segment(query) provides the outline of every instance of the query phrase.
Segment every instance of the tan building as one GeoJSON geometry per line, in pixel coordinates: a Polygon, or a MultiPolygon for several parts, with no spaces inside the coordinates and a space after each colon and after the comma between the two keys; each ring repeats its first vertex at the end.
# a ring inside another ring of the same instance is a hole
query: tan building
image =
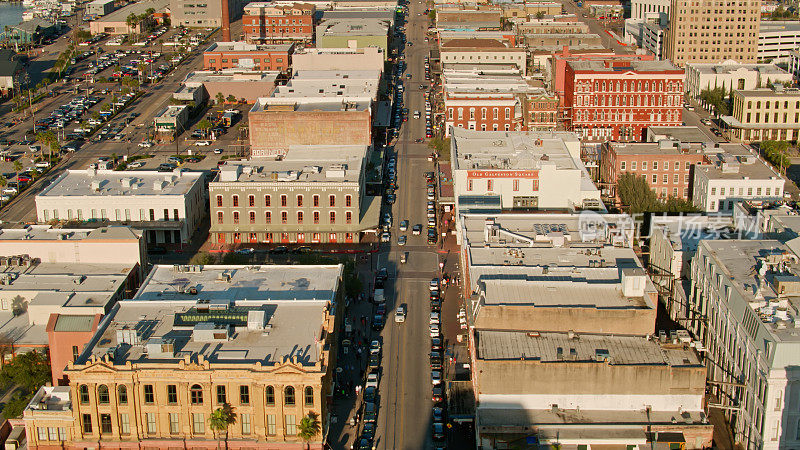
{"type": "Polygon", "coordinates": [[[733,101],[732,116],[722,116],[723,134],[730,140],[745,143],[767,140],[788,140],[795,141],[800,139],[800,89],[785,89],[781,86],[777,86],[771,89],[767,88],[748,90],[736,90],[733,94],[733,101]]]}
{"type": "Polygon", "coordinates": [[[743,63],[756,63],[760,20],[760,1],[734,0],[722,3],[712,0],[671,0],[669,23],[666,35],[664,57],[680,67],[689,62],[717,63],[730,59],[743,63]]]}
{"type": "Polygon", "coordinates": [[[526,52],[525,48],[508,47],[503,42],[493,39],[474,39],[454,39],[440,46],[440,60],[443,65],[466,65],[513,66],[520,71],[520,75],[525,76],[527,71],[526,52]]]}
{"type": "Polygon", "coordinates": [[[24,411],[29,448],[137,448],[141,445],[157,448],[214,448],[218,443],[209,427],[210,413],[228,403],[238,418],[228,431],[227,447],[231,449],[306,448],[297,435],[299,421],[311,412],[318,414],[323,432],[311,441],[311,448],[320,449],[327,429],[329,394],[334,375],[337,321],[336,306],[341,304],[342,266],[155,266],[134,299],[121,302],[101,325],[92,341],[65,371],[71,383],[67,389],[43,387],[24,411]]]}

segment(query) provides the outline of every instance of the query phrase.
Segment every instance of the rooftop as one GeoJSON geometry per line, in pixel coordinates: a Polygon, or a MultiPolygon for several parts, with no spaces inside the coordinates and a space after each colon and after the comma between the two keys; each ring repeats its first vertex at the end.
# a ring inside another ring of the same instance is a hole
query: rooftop
{"type": "Polygon", "coordinates": [[[758,64],[750,64],[740,63],[734,60],[727,60],[720,63],[701,63],[695,62],[687,63],[686,66],[702,74],[729,74],[741,70],[756,71],[762,74],[783,74],[790,75],[786,71],[775,65],[770,63],[758,64]]]}
{"type": "Polygon", "coordinates": [[[162,118],[174,118],[179,116],[184,110],[188,109],[188,105],[168,105],[155,116],[155,119],[162,118]]]}
{"type": "Polygon", "coordinates": [[[25,409],[32,411],[71,411],[70,386],[43,386],[35,394],[25,409]]]}
{"type": "Polygon", "coordinates": [[[279,44],[273,45],[251,44],[239,41],[234,42],[216,42],[211,44],[205,51],[208,52],[286,52],[290,52],[295,44],[279,44]]]}
{"type": "Polygon", "coordinates": [[[667,138],[668,139],[674,139],[686,143],[700,143],[713,142],[713,139],[706,134],[701,128],[694,126],[657,127],[650,126],[652,127],[648,127],[648,136],[652,135],[655,141],[667,138]]]}
{"type": "Polygon", "coordinates": [[[312,365],[320,361],[323,326],[336,299],[343,266],[180,266],[156,265],[134,298],[119,303],[82,356],[83,363],[91,355],[102,357],[111,352],[114,364],[150,361],[176,361],[188,356],[202,356],[209,362],[277,364],[294,357],[302,365],[312,365]]]}
{"type": "Polygon", "coordinates": [[[762,20],[760,23],[759,33],[761,34],[765,33],[786,31],[793,32],[800,32],[800,22],[796,21],[778,21],[762,20]]]}
{"type": "Polygon", "coordinates": [[[662,139],[656,142],[608,142],[608,147],[614,151],[617,155],[671,155],[694,154],[703,154],[706,147],[700,144],[687,143],[669,139],[662,139]]]}
{"type": "Polygon", "coordinates": [[[221,167],[220,172],[214,182],[257,182],[264,183],[297,182],[316,182],[359,183],[368,147],[355,145],[315,145],[311,146],[291,146],[282,159],[278,160],[267,160],[260,158],[256,160],[229,162],[221,167]]]}
{"type": "Polygon", "coordinates": [[[341,19],[337,18],[328,20],[316,26],[316,33],[317,39],[322,37],[333,36],[386,36],[388,39],[388,33],[392,26],[393,22],[386,19],[341,19]]]}
{"type": "Polygon", "coordinates": [[[749,147],[742,144],[715,144],[715,146],[706,148],[706,152],[711,161],[711,165],[702,165],[695,168],[703,172],[710,179],[726,179],[730,180],[745,179],[784,179],[776,171],[753,152],[749,147]]]}
{"type": "Polygon", "coordinates": [[[497,39],[483,38],[454,38],[444,43],[439,47],[443,50],[448,50],[454,48],[494,49],[503,49],[508,48],[503,42],[497,39]]]}
{"type": "Polygon", "coordinates": [[[306,70],[304,71],[296,71],[293,76],[286,85],[276,87],[272,95],[273,98],[331,98],[366,99],[377,100],[378,91],[380,87],[381,74],[380,70],[350,70],[346,71],[326,70],[306,70]]]}
{"type": "Polygon", "coordinates": [[[584,169],[579,159],[579,138],[572,132],[524,132],[482,131],[454,128],[452,134],[453,162],[455,170],[481,169],[506,170],[538,170],[545,164],[556,165],[558,169],[584,169]]]}
{"type": "Polygon", "coordinates": [[[476,330],[475,337],[477,344],[477,358],[484,360],[511,360],[549,362],[573,362],[615,365],[657,365],[675,367],[702,367],[702,363],[694,349],[674,344],[664,344],[641,337],[614,336],[581,334],[572,338],[566,333],[549,333],[510,331],[476,330]]]}
{"type": "Polygon", "coordinates": [[[145,13],[147,9],[151,8],[158,12],[166,10],[169,6],[169,0],[143,0],[137,2],[131,3],[104,16],[97,19],[96,22],[121,22],[125,23],[127,18],[130,14],[139,15],[145,13]]]}
{"type": "Polygon", "coordinates": [[[141,232],[132,229],[124,226],[112,226],[87,229],[77,229],[55,228],[49,225],[27,225],[23,228],[4,228],[0,229],[0,242],[5,241],[33,240],[40,241],[46,241],[53,240],[57,241],[72,240],[114,240],[127,239],[138,240],[141,232]]]}
{"type": "Polygon", "coordinates": [[[598,72],[622,72],[626,71],[645,72],[656,72],[673,71],[677,73],[683,74],[683,70],[676,67],[671,62],[664,60],[652,61],[629,60],[622,62],[614,61],[592,60],[572,60],[567,62],[575,71],[598,72]]]}
{"type": "Polygon", "coordinates": [[[750,90],[736,90],[735,92],[745,98],[749,97],[753,98],[760,97],[796,97],[800,96],[800,89],[796,88],[785,88],[781,85],[778,85],[771,88],[761,88],[750,90]]]}
{"type": "Polygon", "coordinates": [[[87,170],[67,170],[63,173],[37,195],[37,199],[41,197],[62,197],[85,196],[108,197],[114,196],[173,195],[186,195],[196,183],[200,182],[203,176],[203,172],[187,172],[177,169],[171,173],[152,171],[120,172],[121,171],[85,169],[87,170]]]}

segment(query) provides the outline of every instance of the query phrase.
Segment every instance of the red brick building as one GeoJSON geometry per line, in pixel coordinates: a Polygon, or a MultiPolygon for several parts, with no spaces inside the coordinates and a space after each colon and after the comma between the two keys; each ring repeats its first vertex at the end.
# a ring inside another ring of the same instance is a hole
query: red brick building
{"type": "Polygon", "coordinates": [[[569,61],[566,68],[564,106],[568,128],[574,131],[585,140],[594,141],[616,140],[621,141],[641,141],[648,126],[677,126],[682,124],[682,115],[684,72],[666,61],[569,61]]]}
{"type": "Polygon", "coordinates": [[[102,315],[98,314],[91,316],[82,316],[52,313],[49,318],[46,328],[48,336],[48,348],[50,360],[53,385],[68,385],[68,381],[64,374],[64,370],[69,362],[73,362],[84,349],[85,345],[91,340],[98,328],[102,315]]]}
{"type": "Polygon", "coordinates": [[[211,45],[203,54],[204,70],[220,71],[227,69],[240,69],[247,70],[288,72],[291,66],[291,55],[294,49],[294,44],[268,45],[258,45],[241,42],[218,42],[211,45]]]}
{"type": "Polygon", "coordinates": [[[610,187],[603,190],[608,196],[616,196],[615,188],[621,174],[626,173],[631,173],[645,177],[649,185],[659,197],[666,198],[670,196],[687,200],[691,199],[691,188],[695,166],[706,161],[701,145],[682,143],[672,140],[663,140],[658,142],[632,143],[606,142],[601,148],[600,177],[610,187]]]}
{"type": "Polygon", "coordinates": [[[244,14],[242,18],[244,36],[246,41],[250,43],[271,43],[295,41],[314,42],[314,20],[315,8],[313,4],[301,3],[284,6],[277,6],[267,2],[251,2],[244,7],[244,14]]]}

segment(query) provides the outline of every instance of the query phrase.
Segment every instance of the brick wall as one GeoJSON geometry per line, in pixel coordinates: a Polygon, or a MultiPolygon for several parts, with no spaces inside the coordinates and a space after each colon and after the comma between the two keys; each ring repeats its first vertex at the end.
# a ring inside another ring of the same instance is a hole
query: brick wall
{"type": "Polygon", "coordinates": [[[266,156],[285,153],[291,145],[314,145],[335,143],[341,145],[371,145],[371,115],[369,111],[264,111],[249,113],[249,121],[251,156],[266,156]]]}

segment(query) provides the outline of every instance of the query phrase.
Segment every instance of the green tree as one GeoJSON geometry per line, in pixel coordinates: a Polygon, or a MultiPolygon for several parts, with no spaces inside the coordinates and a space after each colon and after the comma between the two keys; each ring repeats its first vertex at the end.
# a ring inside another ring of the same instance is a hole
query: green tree
{"type": "Polygon", "coordinates": [[[450,152],[450,138],[445,138],[433,137],[428,143],[428,147],[432,150],[437,153],[438,157],[442,159],[449,160],[450,152]]]}
{"type": "Polygon", "coordinates": [[[536,18],[539,20],[543,19],[545,15],[544,11],[538,11],[536,14],[536,18]]]}
{"type": "Polygon", "coordinates": [[[192,265],[212,265],[216,263],[217,259],[215,256],[210,253],[206,252],[198,252],[191,258],[189,263],[192,265]]]}
{"type": "Polygon", "coordinates": [[[20,416],[28,402],[38,389],[51,380],[50,366],[46,355],[35,351],[31,351],[14,357],[11,361],[5,364],[0,371],[0,387],[5,390],[17,387],[18,391],[6,405],[3,411],[4,418],[12,418],[20,416]]]}
{"type": "Polygon", "coordinates": [[[235,95],[231,94],[227,96],[227,101],[233,103],[237,101],[237,99],[235,95]]]}
{"type": "Polygon", "coordinates": [[[657,197],[656,193],[649,186],[645,177],[630,173],[623,173],[619,178],[617,184],[617,194],[624,208],[631,214],[647,212],[695,212],[699,210],[690,202],[685,200],[673,197],[669,197],[663,201],[657,197]]]}
{"type": "Polygon", "coordinates": [[[305,441],[307,448],[311,447],[308,443],[320,433],[321,427],[318,414],[312,411],[311,411],[304,417],[303,417],[298,425],[298,436],[305,441]]]}
{"type": "Polygon", "coordinates": [[[726,98],[726,93],[725,89],[721,87],[703,90],[700,94],[700,99],[712,107],[717,115],[728,115],[730,111],[730,105],[726,98]]]}
{"type": "Polygon", "coordinates": [[[220,432],[225,431],[225,444],[227,449],[228,429],[230,425],[235,424],[236,420],[236,415],[230,404],[226,403],[223,406],[218,408],[211,413],[209,420],[209,426],[215,434],[217,439],[217,447],[219,450],[220,442],[219,440],[220,432]]]}
{"type": "Polygon", "coordinates": [[[57,152],[61,149],[57,137],[53,131],[49,130],[42,132],[37,132],[36,137],[37,142],[41,143],[44,149],[46,147],[49,151],[49,159],[52,160],[53,152],[57,152]]]}
{"type": "Polygon", "coordinates": [[[13,170],[14,168],[16,178],[18,179],[19,173],[22,171],[23,167],[22,163],[19,160],[15,160],[13,163],[13,170]]]}
{"type": "Polygon", "coordinates": [[[360,279],[353,260],[344,261],[343,280],[346,295],[352,298],[357,297],[363,290],[363,283],[360,279]]]}
{"type": "Polygon", "coordinates": [[[218,92],[216,95],[216,100],[217,104],[221,104],[225,101],[225,97],[223,93],[222,92],[218,92]]]}
{"type": "Polygon", "coordinates": [[[134,14],[135,13],[131,13],[127,16],[126,21],[127,26],[128,24],[129,30],[131,35],[135,35],[137,32],[137,27],[140,22],[140,17],[134,14]]]}
{"type": "Polygon", "coordinates": [[[785,141],[762,141],[759,145],[760,150],[764,156],[770,163],[779,168],[780,173],[784,173],[785,169],[791,165],[790,159],[786,153],[789,148],[789,143],[785,141]]]}
{"type": "Polygon", "coordinates": [[[198,128],[203,131],[204,138],[205,137],[207,137],[208,131],[212,128],[213,124],[207,119],[205,118],[201,120],[200,120],[197,125],[198,128]]]}

